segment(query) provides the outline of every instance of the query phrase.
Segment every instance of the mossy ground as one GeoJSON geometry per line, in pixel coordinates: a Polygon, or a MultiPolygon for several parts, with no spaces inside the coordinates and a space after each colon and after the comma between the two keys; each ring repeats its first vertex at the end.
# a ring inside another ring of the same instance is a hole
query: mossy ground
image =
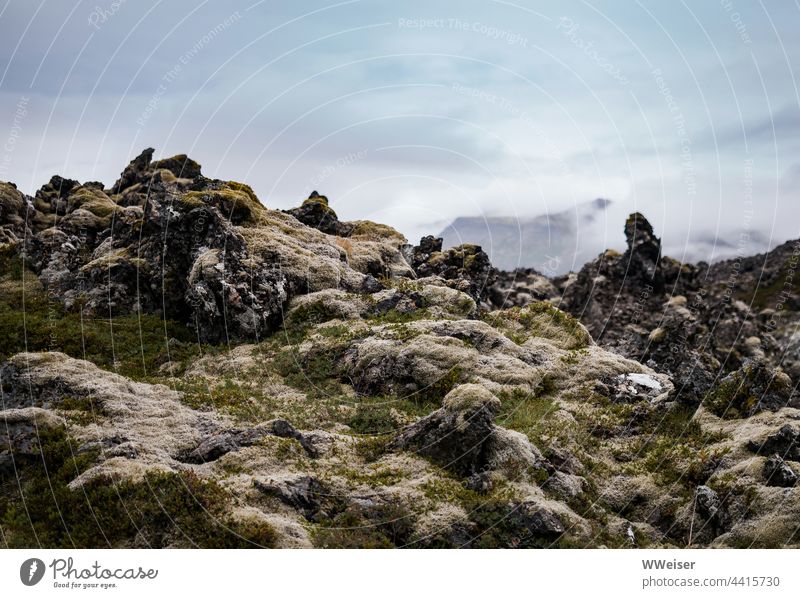
{"type": "Polygon", "coordinates": [[[143,546],[157,548],[166,546],[215,548],[268,547],[275,543],[275,531],[265,523],[243,523],[232,518],[229,513],[230,498],[222,487],[191,472],[175,473],[149,472],[141,482],[116,482],[106,479],[96,479],[73,491],[66,485],[88,467],[97,456],[91,452],[77,453],[78,445],[61,429],[46,429],[39,432],[39,455],[30,460],[19,478],[9,475],[0,480],[0,526],[6,546],[13,548],[71,548],[143,546]]]}
{"type": "Polygon", "coordinates": [[[0,361],[23,351],[59,351],[76,358],[89,360],[101,367],[135,379],[144,379],[158,375],[159,367],[171,362],[179,371],[191,359],[212,348],[199,346],[192,331],[180,323],[164,320],[154,315],[129,315],[105,318],[87,317],[78,310],[66,310],[61,302],[51,298],[39,287],[34,274],[26,270],[19,258],[5,254],[0,256],[0,283],[3,291],[0,295],[0,361]]]}
{"type": "Polygon", "coordinates": [[[502,332],[511,340],[518,344],[522,344],[531,337],[539,337],[549,340],[564,349],[582,349],[593,343],[590,335],[577,319],[546,302],[535,302],[522,308],[516,307],[496,312],[490,312],[483,314],[484,321],[502,332]]]}

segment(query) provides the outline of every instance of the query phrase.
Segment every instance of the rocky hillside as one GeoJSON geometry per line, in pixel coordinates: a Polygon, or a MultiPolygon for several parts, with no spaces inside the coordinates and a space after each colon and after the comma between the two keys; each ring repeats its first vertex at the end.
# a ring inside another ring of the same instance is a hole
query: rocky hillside
{"type": "Polygon", "coordinates": [[[54,177],[32,197],[0,182],[0,408],[0,539],[8,547],[576,547],[799,546],[800,500],[796,486],[800,445],[796,339],[791,332],[798,301],[791,246],[735,263],[689,266],[662,257],[656,234],[640,214],[624,225],[629,247],[625,254],[605,253],[576,273],[550,280],[534,272],[498,273],[478,245],[442,249],[441,239],[427,237],[414,247],[390,227],[369,222],[343,222],[316,191],[292,211],[273,210],[245,184],[205,178],[199,164],[183,155],[156,162],[148,149],[129,164],[112,187],[54,177]]]}

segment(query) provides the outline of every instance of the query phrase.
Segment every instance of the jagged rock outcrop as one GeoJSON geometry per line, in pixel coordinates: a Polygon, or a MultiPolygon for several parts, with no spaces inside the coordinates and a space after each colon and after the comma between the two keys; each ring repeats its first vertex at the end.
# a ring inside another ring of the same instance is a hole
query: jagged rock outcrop
{"type": "Polygon", "coordinates": [[[497,273],[497,280],[489,289],[489,301],[494,309],[503,309],[511,307],[523,307],[533,302],[540,301],[546,301],[557,302],[560,296],[558,289],[549,278],[532,269],[518,269],[509,272],[501,271],[497,273]]]}
{"type": "Polygon", "coordinates": [[[339,220],[337,214],[329,205],[328,198],[325,196],[319,195],[317,191],[313,191],[305,201],[298,207],[285,211],[304,224],[328,234],[346,237],[353,233],[355,226],[350,223],[344,223],[339,220]]]}
{"type": "Polygon", "coordinates": [[[422,237],[419,246],[404,246],[404,255],[418,277],[438,276],[446,280],[448,285],[467,293],[477,301],[484,301],[488,299],[491,287],[494,283],[497,275],[486,254],[478,245],[464,244],[444,250],[442,248],[442,239],[431,236],[422,237]]]}
{"type": "MultiPolygon", "coordinates": [[[[201,341],[216,342],[226,339],[256,339],[279,327],[284,307],[291,295],[337,286],[347,291],[372,292],[382,289],[376,277],[411,273],[398,250],[405,240],[388,226],[348,223],[346,232],[353,236],[345,242],[302,226],[295,219],[264,208],[248,185],[204,178],[199,164],[184,155],[154,161],[151,147],[130,162],[111,189],[104,189],[101,183],[81,183],[56,176],[38,191],[35,198],[27,198],[8,183],[2,186],[2,234],[12,251],[24,256],[27,266],[36,273],[47,291],[70,309],[81,309],[87,316],[147,313],[193,325],[201,341]]],[[[323,206],[326,198],[314,197],[308,203],[323,206]]]]}
{"type": "Polygon", "coordinates": [[[602,342],[608,335],[617,336],[628,325],[636,325],[642,317],[642,312],[659,305],[659,300],[663,294],[665,281],[660,258],[661,248],[659,239],[654,235],[652,226],[640,213],[630,215],[626,222],[624,230],[628,248],[623,255],[609,250],[581,269],[577,276],[564,290],[560,304],[562,308],[576,315],[587,325],[594,338],[602,342]]]}
{"type": "Polygon", "coordinates": [[[205,178],[199,165],[183,154],[157,161],[149,148],[129,164],[113,187],[54,177],[31,198],[7,183],[0,184],[0,479],[0,538],[13,547],[264,546],[301,547],[570,547],[797,546],[800,405],[793,380],[791,323],[796,321],[790,244],[762,259],[771,287],[763,296],[741,285],[757,285],[758,263],[685,266],[664,256],[654,229],[639,213],[625,223],[626,253],[606,252],[577,273],[550,279],[532,270],[496,275],[480,247],[462,246],[446,250],[431,236],[414,247],[388,225],[341,221],[318,193],[287,213],[264,206],[246,184],[205,178]]]}
{"type": "Polygon", "coordinates": [[[768,436],[762,441],[757,441],[753,440],[748,443],[748,449],[759,454],[777,454],[783,458],[795,461],[800,461],[800,429],[789,424],[785,424],[776,432],[768,436]]]}
{"type": "Polygon", "coordinates": [[[792,382],[788,375],[772,368],[762,360],[747,360],[740,369],[729,374],[719,382],[706,398],[706,406],[718,415],[729,418],[748,417],[765,410],[776,411],[786,407],[800,408],[800,395],[794,392],[792,382]]]}
{"type": "MultiPolygon", "coordinates": [[[[491,288],[494,306],[549,301],[577,317],[600,344],[670,376],[679,392],[678,399],[693,406],[704,400],[717,382],[727,374],[741,368],[748,359],[767,359],[780,368],[793,368],[793,344],[785,326],[775,323],[794,321],[785,317],[775,319],[771,311],[759,314],[754,311],[755,301],[746,302],[748,284],[760,286],[755,277],[756,261],[767,262],[766,258],[748,258],[743,265],[725,262],[711,266],[682,264],[662,255],[660,242],[652,226],[642,214],[634,213],[626,220],[624,231],[628,247],[622,255],[610,249],[585,266],[576,274],[549,279],[532,272],[500,273],[500,282],[491,288]],[[777,337],[782,337],[782,351],[777,337]]],[[[767,277],[774,284],[785,274],[785,264],[772,267],[767,277]]],[[[788,246],[778,252],[787,260],[788,246]]]]}
{"type": "Polygon", "coordinates": [[[768,458],[764,463],[763,474],[766,480],[767,485],[782,487],[791,487],[795,486],[798,480],[798,475],[786,462],[783,458],[776,454],[768,458]]]}

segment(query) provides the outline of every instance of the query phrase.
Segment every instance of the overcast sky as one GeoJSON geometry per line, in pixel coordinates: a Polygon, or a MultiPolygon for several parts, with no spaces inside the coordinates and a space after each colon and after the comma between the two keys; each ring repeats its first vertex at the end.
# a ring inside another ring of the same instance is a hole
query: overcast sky
{"type": "Polygon", "coordinates": [[[625,1],[590,2],[349,0],[344,2],[129,0],[0,0],[0,135],[0,179],[11,180],[30,194],[54,174],[112,184],[125,164],[145,147],[155,147],[157,157],[185,153],[202,163],[205,175],[248,182],[268,207],[294,207],[314,188],[327,195],[342,219],[366,218],[392,224],[412,239],[442,230],[455,216],[527,216],[571,208],[597,197],[612,198],[614,211],[600,243],[619,247],[623,214],[640,209],[652,220],[676,258],[688,239],[719,235],[736,244],[739,232],[751,230],[777,241],[800,236],[800,96],[794,70],[800,53],[800,6],[796,0],[625,1]]]}

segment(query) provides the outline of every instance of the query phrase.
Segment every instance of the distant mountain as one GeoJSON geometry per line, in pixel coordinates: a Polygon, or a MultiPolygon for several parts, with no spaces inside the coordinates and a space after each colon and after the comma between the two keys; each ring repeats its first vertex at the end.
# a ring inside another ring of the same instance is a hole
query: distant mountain
{"type": "Polygon", "coordinates": [[[688,239],[675,239],[672,244],[664,243],[664,250],[665,254],[688,263],[706,262],[711,263],[767,252],[774,248],[775,243],[771,241],[768,235],[756,230],[738,230],[728,232],[723,235],[711,233],[699,233],[690,235],[688,239]]]}
{"type": "Polygon", "coordinates": [[[455,220],[438,235],[443,238],[443,246],[448,247],[466,243],[478,244],[487,252],[493,265],[502,270],[512,270],[519,267],[534,268],[550,276],[564,273],[576,268],[593,258],[604,249],[602,235],[588,233],[588,229],[602,226],[610,200],[600,198],[563,211],[526,218],[500,217],[460,217],[455,220]]]}

